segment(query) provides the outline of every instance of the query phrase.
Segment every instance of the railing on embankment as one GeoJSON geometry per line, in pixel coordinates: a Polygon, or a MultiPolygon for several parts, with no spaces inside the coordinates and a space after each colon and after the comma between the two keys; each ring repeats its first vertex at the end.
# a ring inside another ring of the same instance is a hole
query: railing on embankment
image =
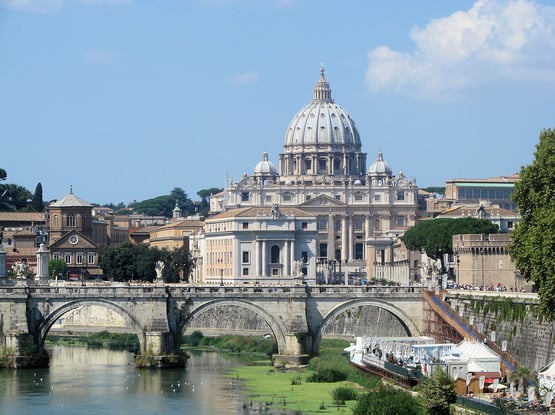
{"type": "Polygon", "coordinates": [[[511,356],[506,352],[502,351],[495,342],[488,341],[487,337],[473,329],[469,323],[463,318],[457,315],[457,313],[445,302],[431,291],[423,291],[423,297],[426,302],[431,308],[437,314],[457,331],[463,338],[480,342],[484,342],[487,341],[487,346],[500,356],[502,364],[511,371],[515,371],[520,364],[511,356]]]}

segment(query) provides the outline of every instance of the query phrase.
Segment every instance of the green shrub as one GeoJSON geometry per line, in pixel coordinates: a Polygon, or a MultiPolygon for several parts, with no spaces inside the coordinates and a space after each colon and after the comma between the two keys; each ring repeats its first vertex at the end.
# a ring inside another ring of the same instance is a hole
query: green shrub
{"type": "Polygon", "coordinates": [[[324,383],[331,383],[336,382],[343,381],[347,379],[347,375],[345,372],[335,369],[330,368],[326,368],[312,374],[307,380],[307,382],[324,383]]]}
{"type": "Polygon", "coordinates": [[[357,400],[358,396],[357,391],[353,388],[348,386],[340,386],[332,391],[332,397],[335,404],[340,405],[344,405],[346,401],[353,400],[357,400]]]}

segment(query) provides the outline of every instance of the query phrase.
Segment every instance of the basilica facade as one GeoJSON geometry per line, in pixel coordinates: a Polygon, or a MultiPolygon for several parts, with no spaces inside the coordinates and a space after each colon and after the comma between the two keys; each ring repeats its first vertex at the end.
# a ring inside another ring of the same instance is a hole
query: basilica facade
{"type": "MultiPolygon", "coordinates": [[[[357,283],[370,278],[384,278],[409,283],[410,265],[408,254],[399,249],[399,238],[410,227],[415,226],[417,211],[417,190],[415,178],[408,179],[402,171],[395,175],[380,151],[376,151],[377,156],[367,168],[367,155],[362,149],[362,142],[358,131],[348,112],[332,99],[331,88],[321,67],[319,78],[314,87],[312,100],[297,112],[287,127],[282,153],[278,155],[278,168],[273,164],[265,151],[250,176],[246,174],[237,181],[230,179],[223,192],[211,198],[211,216],[206,220],[205,237],[206,254],[205,275],[209,280],[221,277],[224,271],[210,261],[210,257],[221,258],[222,253],[214,254],[210,252],[210,246],[223,247],[219,239],[241,240],[243,245],[231,242],[226,262],[237,264],[256,252],[256,257],[266,261],[249,269],[252,278],[263,281],[276,269],[281,278],[295,278],[299,268],[292,265],[300,263],[302,272],[309,281],[328,283],[357,283]],[[247,225],[252,227],[264,226],[265,232],[249,232],[248,236],[253,241],[245,242],[246,233],[213,231],[222,228],[209,225],[242,215],[245,208],[257,208],[256,215],[249,215],[250,220],[266,222],[275,210],[288,213],[272,219],[276,229],[280,220],[288,221],[299,232],[273,232],[267,225],[247,225]],[[240,246],[253,246],[253,252],[247,251],[240,246]],[[301,226],[295,225],[295,217],[300,217],[301,226]],[[302,226],[306,227],[307,235],[303,237],[302,226]],[[296,238],[303,242],[294,244],[296,238]]],[[[225,274],[230,270],[246,269],[238,265],[230,265],[225,274]]]]}

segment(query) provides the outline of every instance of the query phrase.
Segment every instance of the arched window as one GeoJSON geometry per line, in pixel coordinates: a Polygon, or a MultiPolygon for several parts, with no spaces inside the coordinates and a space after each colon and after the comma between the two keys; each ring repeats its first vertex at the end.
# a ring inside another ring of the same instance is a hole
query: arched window
{"type": "Polygon", "coordinates": [[[53,227],[58,227],[58,215],[54,215],[53,220],[53,227]]]}
{"type": "Polygon", "coordinates": [[[75,227],[75,216],[72,214],[68,214],[68,216],[66,218],[66,226],[71,227],[75,227]]]}
{"type": "Polygon", "coordinates": [[[273,245],[271,248],[271,263],[274,264],[280,263],[280,249],[277,245],[273,245]]]}

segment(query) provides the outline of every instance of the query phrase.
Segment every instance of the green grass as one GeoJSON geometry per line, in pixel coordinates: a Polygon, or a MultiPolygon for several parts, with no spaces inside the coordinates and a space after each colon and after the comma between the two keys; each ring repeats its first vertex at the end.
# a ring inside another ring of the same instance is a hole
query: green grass
{"type": "Polygon", "coordinates": [[[346,381],[331,383],[307,383],[306,378],[311,374],[309,370],[285,372],[279,371],[270,366],[242,366],[232,370],[230,376],[236,377],[241,380],[246,389],[245,399],[247,404],[252,401],[262,403],[267,407],[277,406],[293,411],[299,411],[305,414],[336,414],[340,413],[351,414],[355,401],[347,401],[345,406],[337,405],[333,402],[332,392],[339,386],[355,386],[352,382],[346,381]],[[298,381],[300,375],[300,385],[298,381]]]}
{"type": "Polygon", "coordinates": [[[348,342],[340,340],[322,340],[320,356],[312,358],[307,369],[287,371],[276,370],[269,364],[265,366],[244,366],[233,369],[229,376],[240,378],[246,389],[246,403],[254,402],[269,407],[273,406],[284,407],[289,410],[302,412],[304,414],[351,414],[356,401],[347,401],[344,406],[334,403],[333,391],[339,387],[354,387],[361,391],[367,388],[375,388],[380,382],[379,378],[370,376],[358,370],[349,363],[348,356],[343,353],[343,349],[348,346],[348,342]],[[331,368],[347,373],[347,381],[329,383],[315,383],[306,381],[316,371],[331,368]]]}

